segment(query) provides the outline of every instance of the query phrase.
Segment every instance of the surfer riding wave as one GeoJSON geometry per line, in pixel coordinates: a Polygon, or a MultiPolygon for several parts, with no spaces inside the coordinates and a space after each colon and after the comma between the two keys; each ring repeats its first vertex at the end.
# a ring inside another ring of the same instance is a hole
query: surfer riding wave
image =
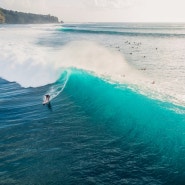
{"type": "Polygon", "coordinates": [[[50,99],[50,95],[48,94],[45,95],[45,101],[44,99],[43,105],[47,104],[48,102],[49,104],[50,99]]]}

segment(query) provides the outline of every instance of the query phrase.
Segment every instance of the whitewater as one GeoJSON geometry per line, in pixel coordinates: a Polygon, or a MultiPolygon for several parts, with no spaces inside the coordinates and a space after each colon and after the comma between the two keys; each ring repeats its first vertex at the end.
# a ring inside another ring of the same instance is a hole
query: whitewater
{"type": "Polygon", "coordinates": [[[0,25],[0,131],[1,155],[0,184],[132,184],[185,184],[184,168],[185,162],[184,154],[185,148],[185,69],[184,56],[185,24],[94,23],[79,24],[47,25],[0,25]],[[42,100],[45,94],[51,94],[51,103],[46,106],[42,106],[42,100]]]}

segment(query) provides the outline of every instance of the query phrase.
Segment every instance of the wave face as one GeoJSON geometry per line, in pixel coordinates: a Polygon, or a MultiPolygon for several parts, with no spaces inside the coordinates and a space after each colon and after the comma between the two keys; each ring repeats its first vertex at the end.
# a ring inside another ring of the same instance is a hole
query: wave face
{"type": "MultiPolygon", "coordinates": [[[[35,26],[5,25],[0,28],[0,50],[0,80],[0,152],[0,184],[26,185],[31,184],[125,184],[133,185],[146,184],[164,185],[163,184],[183,185],[185,181],[184,167],[185,163],[184,153],[185,145],[185,114],[183,80],[184,76],[182,61],[183,53],[174,60],[170,54],[173,48],[173,55],[179,56],[183,46],[180,51],[180,44],[168,44],[184,42],[183,38],[168,38],[154,37],[157,39],[143,37],[130,37],[117,35],[87,34],[79,34],[61,31],[60,26],[42,25],[35,26]],[[51,102],[47,105],[42,105],[42,99],[45,94],[50,94],[51,102]],[[147,58],[141,57],[145,54],[147,58]]],[[[165,31],[165,25],[159,27],[148,25],[141,28],[136,23],[135,28],[146,32],[150,29],[165,31]]],[[[100,29],[122,29],[123,25],[102,24],[100,29]]],[[[182,25],[173,25],[183,32],[182,25]]],[[[97,25],[85,25],[94,29],[97,25]]],[[[128,31],[134,29],[124,25],[128,31]]],[[[80,27],[84,28],[84,25],[70,25],[80,27]]]]}
{"type": "Polygon", "coordinates": [[[16,184],[27,184],[66,183],[76,184],[84,183],[86,184],[95,182],[119,184],[125,183],[132,184],[146,184],[150,183],[157,184],[183,184],[185,178],[183,174],[178,172],[183,171],[185,162],[184,157],[185,138],[184,134],[185,128],[185,116],[169,109],[169,107],[175,108],[173,104],[168,104],[155,100],[150,99],[125,87],[108,83],[93,75],[81,70],[71,69],[70,73],[64,72],[56,83],[41,87],[35,88],[23,88],[16,84],[1,80],[1,103],[0,107],[1,113],[1,123],[0,127],[2,147],[3,147],[1,158],[2,164],[0,182],[16,184]],[[51,96],[58,94],[47,107],[41,105],[41,95],[51,89],[51,96]]]}

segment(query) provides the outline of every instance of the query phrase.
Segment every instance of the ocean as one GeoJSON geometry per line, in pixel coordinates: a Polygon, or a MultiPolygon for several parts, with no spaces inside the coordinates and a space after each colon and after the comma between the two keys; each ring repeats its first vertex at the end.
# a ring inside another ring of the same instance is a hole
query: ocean
{"type": "Polygon", "coordinates": [[[37,25],[0,25],[0,185],[123,185],[185,185],[185,179],[185,35],[185,24],[175,23],[71,23],[67,24],[37,25]],[[45,94],[50,94],[50,104],[42,105],[45,94]]]}

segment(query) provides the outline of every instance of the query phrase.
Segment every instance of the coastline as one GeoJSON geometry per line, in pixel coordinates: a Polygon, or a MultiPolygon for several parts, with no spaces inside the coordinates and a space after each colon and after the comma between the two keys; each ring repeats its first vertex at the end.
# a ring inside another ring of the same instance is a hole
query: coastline
{"type": "Polygon", "coordinates": [[[38,14],[28,13],[20,12],[11,10],[7,10],[0,7],[0,24],[41,24],[56,23],[60,23],[58,17],[49,14],[47,15],[38,14]]]}

